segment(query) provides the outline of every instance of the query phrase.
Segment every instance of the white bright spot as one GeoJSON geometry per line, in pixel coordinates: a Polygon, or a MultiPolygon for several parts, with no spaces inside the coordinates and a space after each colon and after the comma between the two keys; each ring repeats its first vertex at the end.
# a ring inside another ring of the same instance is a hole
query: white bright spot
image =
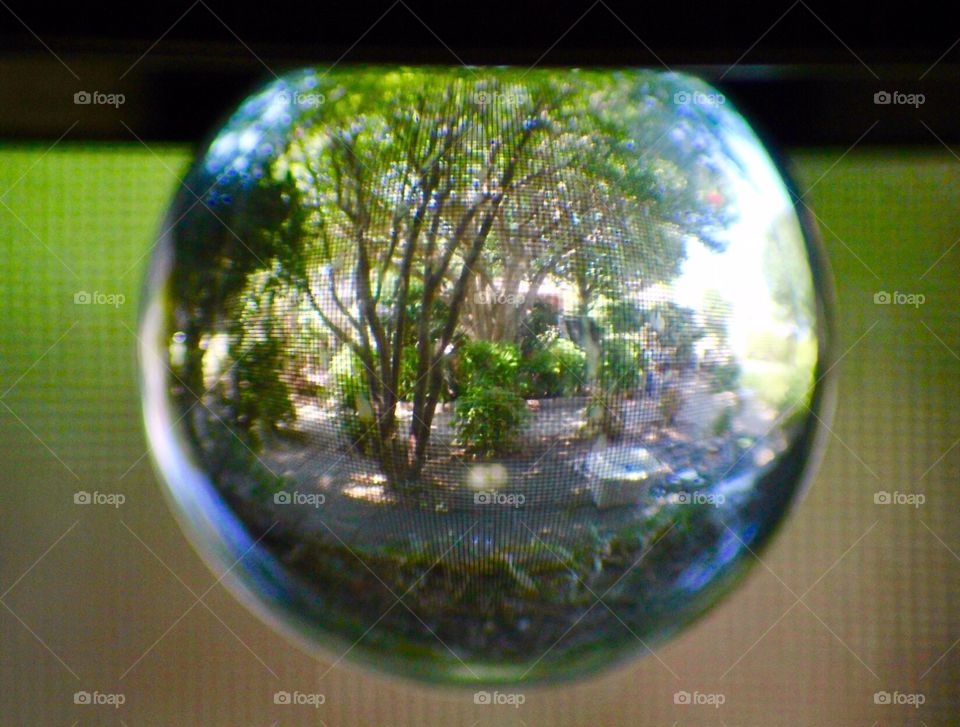
{"type": "Polygon", "coordinates": [[[687,240],[687,256],[679,276],[671,286],[674,300],[678,305],[705,311],[705,300],[710,291],[716,291],[732,308],[728,322],[728,344],[737,358],[749,358],[748,337],[762,330],[777,334],[782,323],[776,319],[777,311],[767,284],[767,274],[764,270],[765,251],[774,234],[789,234],[789,246],[803,249],[802,229],[795,222],[788,228],[783,228],[783,219],[791,220],[794,213],[788,191],[775,167],[755,138],[738,129],[725,132],[725,141],[742,168],[731,167],[729,174],[734,205],[738,211],[738,218],[719,237],[729,242],[726,252],[714,252],[695,239],[687,240]]]}

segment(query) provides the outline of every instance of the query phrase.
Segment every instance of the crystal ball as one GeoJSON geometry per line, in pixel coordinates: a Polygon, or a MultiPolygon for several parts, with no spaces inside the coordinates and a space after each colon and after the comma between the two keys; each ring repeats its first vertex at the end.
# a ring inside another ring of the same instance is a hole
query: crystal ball
{"type": "Polygon", "coordinates": [[[148,272],[141,322],[141,370],[146,428],[156,469],[183,528],[217,574],[245,604],[317,657],[338,661],[344,657],[394,674],[441,683],[511,683],[576,677],[649,651],[717,602],[738,581],[797,497],[810,473],[830,399],[826,270],[807,215],[760,140],[723,94],[692,76],[651,71],[339,66],[291,73],[249,95],[201,151],[173,200],[148,272]]]}

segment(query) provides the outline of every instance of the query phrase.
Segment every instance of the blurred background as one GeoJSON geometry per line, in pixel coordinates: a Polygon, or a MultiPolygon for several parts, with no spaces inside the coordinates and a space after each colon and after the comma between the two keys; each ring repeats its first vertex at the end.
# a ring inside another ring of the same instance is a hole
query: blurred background
{"type": "Polygon", "coordinates": [[[202,3],[152,9],[124,22],[69,10],[53,20],[4,3],[0,65],[0,667],[0,725],[613,725],[952,725],[960,712],[960,513],[957,506],[960,441],[960,135],[955,118],[958,80],[956,28],[928,16],[920,29],[897,24],[881,10],[858,24],[803,2],[744,10],[741,22],[706,18],[680,27],[663,11],[646,18],[602,2],[566,12],[523,11],[502,28],[481,13],[473,25],[458,23],[429,4],[359,5],[310,22],[291,22],[279,7],[266,19],[202,3]],[[137,313],[143,274],[167,207],[204,135],[255,84],[303,61],[331,64],[344,55],[350,61],[508,62],[529,65],[603,63],[664,66],[697,73],[721,88],[766,137],[795,178],[798,197],[814,211],[834,275],[838,401],[821,466],[806,495],[742,585],[701,620],[650,655],[588,680],[556,687],[518,688],[523,705],[475,705],[472,691],[438,690],[359,671],[337,653],[320,662],[302,653],[241,607],[190,547],[166,506],[146,453],[136,381],[137,313]],[[324,695],[320,706],[274,704],[280,690],[324,695]],[[75,93],[124,94],[123,103],[74,103],[75,93]],[[109,495],[110,504],[84,504],[81,492],[109,495]],[[712,704],[682,704],[684,694],[712,697],[712,704]],[[77,704],[78,692],[104,704],[77,704]]]}

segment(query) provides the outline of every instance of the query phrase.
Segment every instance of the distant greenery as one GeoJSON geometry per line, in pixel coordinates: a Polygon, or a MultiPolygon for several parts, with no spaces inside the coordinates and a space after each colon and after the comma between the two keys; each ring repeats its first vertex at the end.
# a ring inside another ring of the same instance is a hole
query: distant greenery
{"type": "Polygon", "coordinates": [[[521,386],[526,397],[531,398],[545,398],[577,395],[585,387],[586,373],[586,353],[569,339],[559,338],[542,348],[537,348],[522,360],[520,368],[521,386]]]}
{"type": "Polygon", "coordinates": [[[522,383],[518,375],[520,358],[519,349],[515,344],[484,341],[473,341],[466,344],[460,352],[460,364],[458,368],[459,395],[456,401],[454,421],[458,439],[473,455],[490,456],[508,452],[528,414],[525,401],[521,394],[522,383]]]}
{"type": "Polygon", "coordinates": [[[364,453],[372,453],[376,422],[367,398],[367,388],[363,371],[363,363],[353,350],[343,347],[331,363],[331,372],[336,385],[338,413],[340,417],[340,428],[350,443],[364,453]]]}
{"type": "Polygon", "coordinates": [[[516,446],[516,435],[528,417],[525,400],[514,390],[500,386],[468,386],[457,400],[455,411],[455,423],[458,441],[465,445],[472,454],[487,456],[505,454],[516,446]]]}
{"type": "MultiPolygon", "coordinates": [[[[193,193],[180,192],[171,215],[178,220],[170,329],[182,332],[185,359],[178,372],[189,391],[203,391],[205,345],[229,321],[242,321],[229,331],[229,360],[239,363],[222,391],[254,445],[258,433],[285,427],[296,414],[295,396],[330,393],[348,440],[374,458],[393,489],[417,482],[423,470],[439,404],[454,400],[457,438],[469,452],[503,452],[527,416],[525,399],[588,395],[615,419],[614,398],[642,386],[644,349],[633,333],[650,325],[646,311],[624,305],[603,317],[602,302],[635,300],[640,288],[671,281],[681,272],[686,239],[695,238],[711,250],[723,249],[722,231],[733,220],[732,194],[720,160],[731,155],[721,132],[726,111],[710,105],[676,105],[675,95],[700,87],[692,78],[647,72],[460,71],[400,68],[352,69],[319,75],[310,70],[288,75],[251,97],[226,125],[189,178],[188,188],[206,190],[199,205],[193,193]],[[324,104],[292,104],[298,92],[325,98],[324,104]],[[577,311],[562,310],[558,289],[575,296],[577,311]],[[573,317],[580,322],[579,334],[560,335],[573,317]],[[509,114],[487,99],[513,99],[509,114]],[[684,142],[660,144],[667,136],[684,142]]],[[[675,358],[688,358],[695,327],[692,317],[664,309],[661,345],[675,358]]]]}

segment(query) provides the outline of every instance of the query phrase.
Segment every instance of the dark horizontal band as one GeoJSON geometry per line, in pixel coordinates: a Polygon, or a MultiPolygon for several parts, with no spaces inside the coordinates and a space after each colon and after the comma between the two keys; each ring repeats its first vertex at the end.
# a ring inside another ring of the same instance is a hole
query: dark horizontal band
{"type": "MultiPolygon", "coordinates": [[[[0,140],[56,140],[69,129],[68,139],[78,140],[200,142],[248,92],[277,74],[308,63],[305,57],[255,55],[240,47],[206,49],[205,53],[73,53],[54,56],[43,50],[0,55],[0,140]],[[74,95],[83,92],[122,95],[123,103],[75,104],[74,95]]],[[[818,145],[849,145],[862,137],[861,144],[939,145],[960,141],[960,127],[956,123],[957,100],[960,96],[960,66],[946,58],[938,64],[862,64],[850,56],[848,62],[825,64],[676,64],[671,69],[696,74],[718,87],[777,146],[818,145]]],[[[444,47],[427,51],[367,48],[352,50],[342,62],[456,63],[444,47]]],[[[606,53],[578,56],[569,52],[552,54],[537,65],[660,66],[641,53],[612,49],[606,53]]],[[[528,52],[487,50],[469,55],[476,62],[533,65],[528,52]]],[[[329,53],[313,59],[312,65],[319,68],[334,64],[339,54],[329,53]]]]}

